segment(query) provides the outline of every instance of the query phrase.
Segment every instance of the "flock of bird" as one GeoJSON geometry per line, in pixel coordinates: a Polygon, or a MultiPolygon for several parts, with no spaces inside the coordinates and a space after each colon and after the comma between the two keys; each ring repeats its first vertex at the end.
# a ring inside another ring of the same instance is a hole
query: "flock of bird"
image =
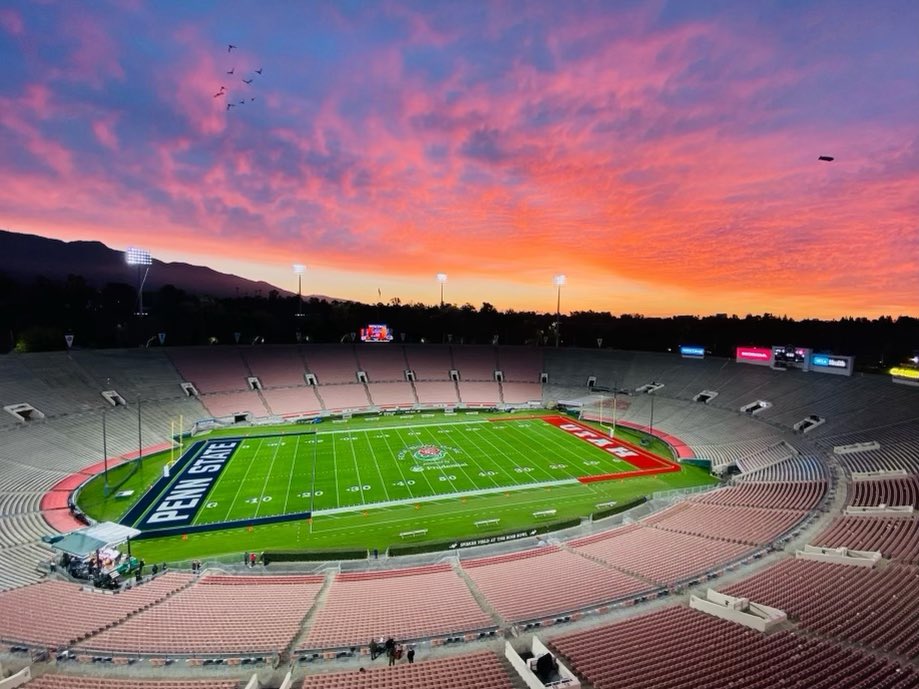
{"type": "MultiPolygon", "coordinates": [[[[255,96],[244,95],[238,102],[235,95],[231,96],[229,91],[225,85],[221,85],[217,93],[212,94],[214,99],[221,98],[227,98],[226,110],[257,100],[255,96]]],[[[250,74],[248,79],[243,77],[239,80],[248,87],[252,87],[253,82],[263,74],[263,68],[259,67],[250,74]]],[[[227,75],[233,77],[236,72],[236,66],[232,65],[226,72],[227,75]]],[[[233,44],[227,44],[227,53],[232,54],[233,50],[238,48],[233,44]]]]}

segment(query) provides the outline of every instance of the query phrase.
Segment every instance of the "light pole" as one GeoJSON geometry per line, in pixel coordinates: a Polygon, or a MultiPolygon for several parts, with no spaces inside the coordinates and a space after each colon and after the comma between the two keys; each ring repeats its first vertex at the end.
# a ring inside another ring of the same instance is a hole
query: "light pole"
{"type": "Polygon", "coordinates": [[[125,251],[125,257],[127,265],[133,265],[137,266],[138,278],[138,311],[136,315],[145,317],[146,313],[143,304],[143,287],[147,277],[152,261],[152,256],[148,250],[130,247],[125,251]],[[141,278],[141,268],[144,267],[143,274],[141,278]]]}
{"type": "Polygon", "coordinates": [[[302,305],[302,275],[305,271],[306,267],[302,264],[293,264],[293,272],[297,275],[298,281],[298,309],[295,316],[299,318],[306,316],[304,315],[302,305]]]}
{"type": "Polygon", "coordinates": [[[554,283],[557,288],[557,302],[555,332],[555,347],[558,348],[560,343],[560,294],[561,288],[566,282],[566,276],[563,274],[554,275],[554,283]]]}
{"type": "Polygon", "coordinates": [[[649,422],[649,435],[653,436],[653,428],[654,406],[654,393],[652,392],[650,393],[651,397],[650,415],[649,422]]]}
{"type": "Polygon", "coordinates": [[[102,424],[103,446],[104,477],[104,482],[103,491],[104,497],[108,497],[110,491],[110,487],[108,481],[107,447],[106,420],[106,413],[103,408],[102,415],[102,424]]]}
{"type": "Polygon", "coordinates": [[[616,412],[618,404],[618,398],[617,400],[618,390],[618,385],[614,382],[613,398],[612,421],[612,426],[610,430],[610,437],[613,438],[615,437],[616,424],[616,412]]]}
{"type": "Polygon", "coordinates": [[[438,273],[436,276],[437,281],[440,283],[440,307],[443,308],[444,304],[444,284],[447,280],[447,274],[443,273],[438,273]]]}

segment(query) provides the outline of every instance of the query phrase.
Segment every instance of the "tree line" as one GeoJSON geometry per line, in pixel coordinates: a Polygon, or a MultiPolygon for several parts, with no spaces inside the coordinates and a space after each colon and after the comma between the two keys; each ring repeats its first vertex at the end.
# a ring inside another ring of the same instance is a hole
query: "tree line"
{"type": "Polygon", "coordinates": [[[96,288],[74,274],[61,281],[42,278],[23,284],[0,274],[0,351],[34,352],[66,349],[65,335],[73,335],[73,347],[96,348],[159,346],[159,333],[165,334],[165,345],[321,343],[359,340],[360,328],[371,323],[386,323],[394,333],[395,342],[554,346],[558,326],[561,346],[652,351],[674,350],[681,344],[702,346],[715,356],[731,356],[736,345],[792,345],[809,347],[817,351],[856,356],[860,370],[880,369],[900,363],[919,352],[919,319],[909,317],[845,318],[837,320],[797,319],[771,314],[654,317],[593,311],[575,311],[562,315],[558,324],[554,313],[497,309],[492,305],[403,303],[397,298],[374,304],[347,301],[304,299],[301,318],[298,298],[282,296],[275,290],[264,295],[215,298],[188,293],[169,285],[144,294],[145,316],[138,316],[137,290],[129,284],[111,283],[96,288]]]}

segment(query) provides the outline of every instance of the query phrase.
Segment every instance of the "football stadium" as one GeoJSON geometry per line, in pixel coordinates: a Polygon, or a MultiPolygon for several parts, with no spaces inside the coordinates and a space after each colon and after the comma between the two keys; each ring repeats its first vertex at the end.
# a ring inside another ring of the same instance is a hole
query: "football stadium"
{"type": "Polygon", "coordinates": [[[0,689],[919,689],[919,64],[918,0],[618,0],[58,0],[1,0],[0,5],[0,556],[0,689]]]}
{"type": "Polygon", "coordinates": [[[598,687],[721,686],[844,686],[916,686],[919,645],[915,619],[919,559],[918,390],[905,368],[888,375],[826,375],[820,365],[827,356],[740,346],[731,360],[696,352],[660,354],[594,349],[389,343],[84,350],[0,358],[3,382],[0,637],[7,657],[53,662],[56,667],[29,686],[124,686],[123,673],[176,673],[194,687],[277,686],[364,686],[365,676],[389,686],[514,687],[541,677],[598,687]],[[379,637],[414,650],[419,662],[374,668],[379,637]],[[833,659],[824,682],[813,685],[813,658],[833,659]],[[667,675],[648,671],[667,655],[667,675]]]}

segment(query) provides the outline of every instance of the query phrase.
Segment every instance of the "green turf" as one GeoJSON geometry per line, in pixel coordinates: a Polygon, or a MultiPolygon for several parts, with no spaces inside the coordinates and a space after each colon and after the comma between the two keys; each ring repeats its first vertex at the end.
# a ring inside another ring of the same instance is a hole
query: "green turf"
{"type": "MultiPolygon", "coordinates": [[[[196,557],[215,557],[245,550],[367,548],[384,550],[391,545],[407,543],[400,533],[426,528],[425,541],[481,536],[531,526],[539,522],[532,512],[554,509],[553,520],[584,516],[596,510],[597,504],[614,501],[620,504],[654,492],[715,482],[704,470],[684,465],[679,472],[584,484],[573,481],[579,476],[632,470],[630,464],[538,419],[480,414],[424,414],[357,418],[305,427],[222,429],[206,437],[247,437],[221,474],[195,519],[197,525],[314,510],[312,519],[137,541],[134,549],[149,560],[181,561],[196,557]],[[414,448],[433,444],[445,450],[441,458],[427,461],[412,456],[414,448]],[[501,520],[485,530],[474,524],[483,519],[501,520]]],[[[98,479],[82,489],[78,504],[94,518],[117,518],[131,505],[102,495],[98,479]]],[[[169,453],[153,461],[145,460],[143,470],[126,481],[125,488],[151,484],[158,475],[169,453]]],[[[655,438],[647,450],[672,459],[669,446],[655,438]]],[[[637,444],[644,434],[619,427],[616,435],[637,444]]]]}
{"type": "Polygon", "coordinates": [[[497,489],[515,489],[536,484],[572,481],[581,476],[634,470],[633,466],[539,419],[491,422],[483,419],[447,426],[383,426],[370,430],[333,430],[318,434],[253,438],[242,443],[210,492],[195,523],[223,522],[299,512],[361,507],[497,489]],[[423,447],[440,449],[443,453],[434,459],[415,458],[412,453],[423,447]]]}
{"type": "Polygon", "coordinates": [[[86,513],[98,521],[118,521],[121,517],[161,474],[163,466],[170,461],[171,453],[167,451],[145,457],[139,465],[136,461],[130,461],[111,468],[108,473],[109,492],[105,487],[105,477],[101,474],[85,484],[80,490],[78,498],[78,506],[86,513]],[[117,498],[114,492],[134,491],[130,499],[117,498]]]}

